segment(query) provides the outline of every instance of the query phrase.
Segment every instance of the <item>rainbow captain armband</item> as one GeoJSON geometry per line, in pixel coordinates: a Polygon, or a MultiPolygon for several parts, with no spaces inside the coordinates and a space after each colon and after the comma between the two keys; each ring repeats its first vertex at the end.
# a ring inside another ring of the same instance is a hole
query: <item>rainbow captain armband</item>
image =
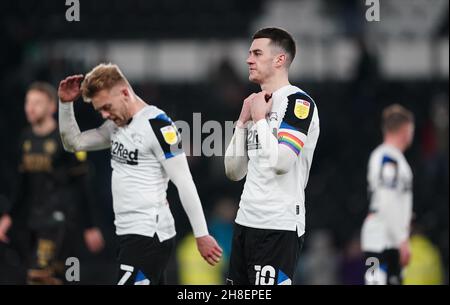
{"type": "Polygon", "coordinates": [[[285,145],[291,149],[292,150],[293,150],[296,155],[299,155],[303,148],[304,144],[299,138],[292,134],[288,132],[284,131],[280,131],[278,134],[278,143],[281,144],[285,145]]]}

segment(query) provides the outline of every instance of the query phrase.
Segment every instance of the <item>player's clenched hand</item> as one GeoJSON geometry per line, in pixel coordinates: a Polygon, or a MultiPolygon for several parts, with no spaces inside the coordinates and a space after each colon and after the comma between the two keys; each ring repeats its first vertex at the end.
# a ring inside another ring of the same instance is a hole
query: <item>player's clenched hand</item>
{"type": "Polygon", "coordinates": [[[209,264],[213,266],[217,264],[219,262],[222,255],[222,250],[213,237],[209,235],[208,235],[197,238],[196,237],[197,247],[201,255],[209,264]]]}
{"type": "Polygon", "coordinates": [[[58,95],[60,100],[64,103],[68,102],[72,102],[79,98],[81,94],[80,85],[81,81],[83,80],[84,76],[80,74],[81,75],[74,75],[66,77],[65,79],[60,82],[58,90],[58,95]]]}
{"type": "Polygon", "coordinates": [[[263,90],[255,95],[253,98],[251,105],[251,114],[252,118],[255,123],[261,119],[265,119],[267,114],[271,111],[272,106],[272,102],[271,95],[267,93],[267,92],[263,90]]]}
{"type": "Polygon", "coordinates": [[[256,93],[253,93],[244,100],[240,115],[238,121],[241,125],[245,125],[246,122],[250,120],[251,120],[251,103],[253,99],[256,95],[256,93]]]}

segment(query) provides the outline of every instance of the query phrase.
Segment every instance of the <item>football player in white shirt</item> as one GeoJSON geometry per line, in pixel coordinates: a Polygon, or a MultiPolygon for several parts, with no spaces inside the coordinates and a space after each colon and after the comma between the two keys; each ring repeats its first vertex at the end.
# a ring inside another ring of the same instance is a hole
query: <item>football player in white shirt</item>
{"type": "Polygon", "coordinates": [[[366,284],[386,284],[390,285],[401,284],[401,269],[408,264],[410,256],[409,242],[410,224],[412,215],[413,197],[412,185],[413,181],[413,176],[410,166],[402,153],[411,145],[414,133],[414,117],[412,112],[397,104],[387,107],[383,112],[382,119],[383,143],[376,148],[371,154],[368,165],[368,189],[370,196],[370,203],[369,212],[363,224],[361,235],[361,247],[365,254],[366,259],[373,258],[379,261],[375,266],[375,260],[367,261],[367,271],[365,276],[366,284]]]}
{"type": "Polygon", "coordinates": [[[135,94],[129,83],[117,65],[109,64],[100,64],[85,76],[81,75],[69,76],[60,83],[58,92],[60,100],[59,107],[59,120],[61,136],[65,149],[69,151],[111,149],[112,182],[113,205],[115,216],[115,223],[119,244],[118,262],[119,272],[118,284],[164,284],[164,272],[175,243],[175,230],[174,221],[165,196],[169,179],[176,185],[183,207],[187,214],[195,236],[200,254],[209,264],[214,265],[221,259],[222,251],[213,237],[209,235],[200,200],[188,166],[186,157],[179,146],[181,139],[174,123],[165,113],[156,107],[147,104],[135,94]],[[81,96],[97,110],[106,121],[99,128],[81,132],[75,119],[73,102],[81,96]]]}
{"type": "Polygon", "coordinates": [[[254,34],[247,61],[249,69],[249,80],[260,85],[263,91],[251,95],[244,101],[234,134],[225,154],[225,168],[227,177],[235,181],[246,179],[235,223],[227,284],[281,285],[292,284],[292,280],[302,245],[305,228],[305,190],[313,157],[319,134],[319,118],[316,104],[308,94],[289,83],[288,76],[289,67],[295,57],[295,43],[290,34],[279,28],[265,28],[254,34]]]}

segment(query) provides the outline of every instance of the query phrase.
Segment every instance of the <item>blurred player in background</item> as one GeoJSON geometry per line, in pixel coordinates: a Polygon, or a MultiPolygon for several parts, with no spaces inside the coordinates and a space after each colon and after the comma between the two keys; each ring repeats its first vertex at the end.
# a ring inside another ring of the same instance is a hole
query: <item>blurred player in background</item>
{"type": "Polygon", "coordinates": [[[85,151],[71,154],[64,151],[59,135],[57,123],[54,117],[57,105],[57,97],[55,88],[48,83],[36,82],[31,85],[26,93],[25,112],[27,120],[30,125],[22,134],[19,144],[19,174],[11,209],[0,218],[0,241],[9,242],[8,232],[12,224],[11,240],[11,246],[18,251],[28,269],[27,282],[31,284],[62,284],[66,257],[80,254],[80,246],[83,234],[88,249],[93,252],[97,252],[103,248],[103,238],[99,229],[93,226],[93,212],[89,205],[93,204],[89,186],[87,181],[88,175],[88,168],[85,151]]]}
{"type": "Polygon", "coordinates": [[[250,95],[244,102],[233,137],[226,152],[225,159],[226,175],[232,180],[237,181],[247,176],[236,219],[232,244],[228,284],[291,284],[305,233],[305,192],[314,151],[319,135],[319,118],[316,104],[307,93],[289,83],[288,72],[296,51],[295,43],[290,34],[278,28],[265,28],[254,34],[247,61],[249,72],[249,80],[260,85],[262,92],[250,95]]]}
{"type": "Polygon", "coordinates": [[[162,111],[154,106],[150,106],[137,96],[117,65],[110,64],[101,64],[88,73],[84,79],[82,75],[69,76],[61,82],[59,87],[61,136],[65,147],[68,151],[111,149],[112,182],[113,206],[115,214],[115,223],[119,244],[118,262],[120,267],[118,284],[165,284],[164,272],[175,245],[175,225],[166,197],[169,178],[176,185],[183,206],[189,218],[200,254],[209,264],[214,265],[220,260],[222,250],[213,237],[209,235],[200,200],[188,166],[186,156],[180,148],[180,136],[173,121],[162,111]],[[74,115],[73,104],[82,95],[107,121],[96,129],[80,132],[74,115]]]}
{"type": "Polygon", "coordinates": [[[374,150],[369,159],[367,176],[370,201],[369,213],[365,220],[362,228],[361,239],[362,249],[365,253],[366,259],[372,257],[377,259],[380,267],[371,274],[369,268],[366,277],[366,284],[384,284],[393,285],[402,283],[401,274],[402,268],[408,264],[410,257],[409,238],[411,217],[412,219],[413,193],[412,189],[413,181],[412,171],[403,154],[413,141],[414,129],[414,117],[411,112],[398,104],[394,104],[384,109],[382,116],[383,143],[374,150]]]}

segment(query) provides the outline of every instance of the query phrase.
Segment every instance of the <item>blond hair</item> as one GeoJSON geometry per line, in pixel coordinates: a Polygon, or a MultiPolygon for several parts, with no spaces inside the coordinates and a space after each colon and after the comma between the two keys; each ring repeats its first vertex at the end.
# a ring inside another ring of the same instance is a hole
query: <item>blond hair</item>
{"type": "Polygon", "coordinates": [[[119,83],[124,83],[129,86],[128,80],[127,80],[118,66],[114,64],[110,63],[106,64],[102,63],[93,68],[89,73],[87,73],[82,83],[80,88],[83,99],[87,102],[91,102],[92,98],[99,92],[104,89],[109,90],[119,83]]]}
{"type": "Polygon", "coordinates": [[[414,116],[412,112],[408,110],[404,107],[398,104],[394,104],[387,107],[383,110],[382,117],[382,129],[383,133],[392,132],[396,131],[403,125],[407,123],[414,123],[414,116]]]}

